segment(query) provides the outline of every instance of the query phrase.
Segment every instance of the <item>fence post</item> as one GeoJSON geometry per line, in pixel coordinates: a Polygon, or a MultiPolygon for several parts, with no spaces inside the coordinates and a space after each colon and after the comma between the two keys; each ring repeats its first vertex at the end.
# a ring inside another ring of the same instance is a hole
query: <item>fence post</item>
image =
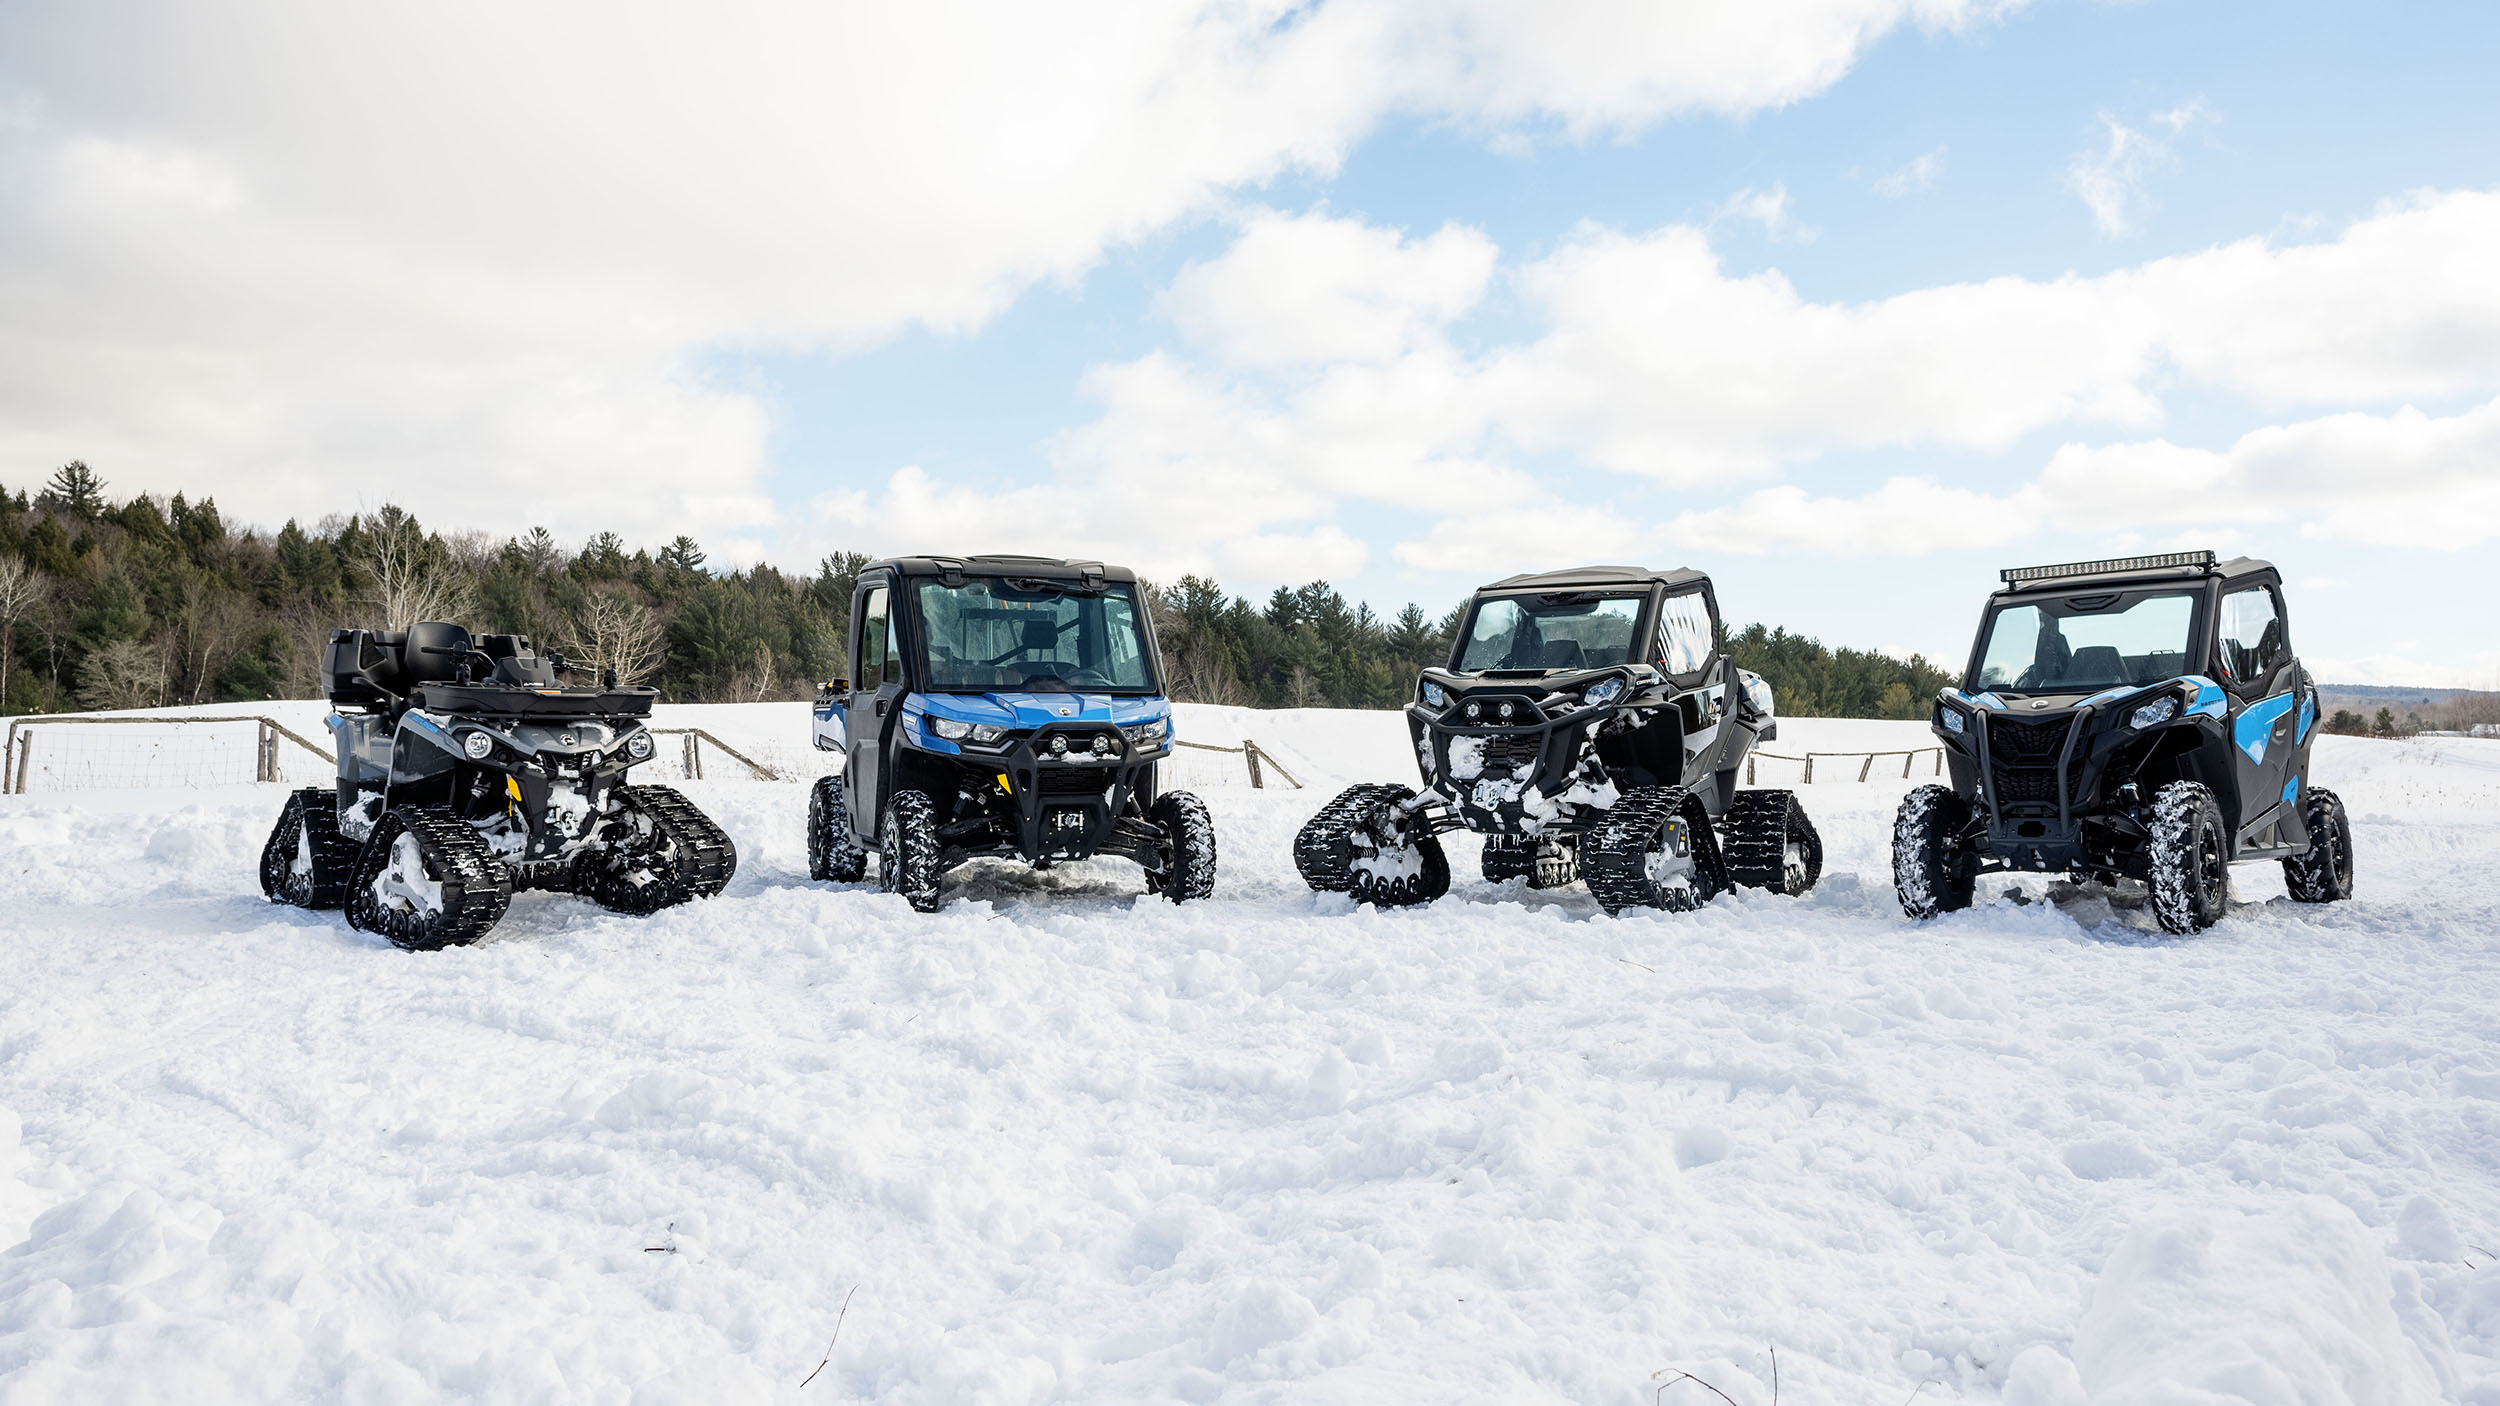
{"type": "Polygon", "coordinates": [[[1245,738],[1243,749],[1250,783],[1254,789],[1263,789],[1263,780],[1260,767],[1260,754],[1256,744],[1245,738]]]}
{"type": "Polygon", "coordinates": [[[1916,751],[1904,752],[1904,765],[1902,775],[1903,779],[1909,779],[1916,751]]]}
{"type": "Polygon", "coordinates": [[[16,773],[17,794],[26,794],[28,790],[28,769],[31,752],[32,728],[27,728],[20,732],[18,739],[16,773]]]}
{"type": "Polygon", "coordinates": [[[1863,783],[1868,780],[1874,754],[1869,752],[1862,765],[1859,781],[1863,783]]]}
{"type": "Polygon", "coordinates": [[[1803,778],[1800,784],[1811,784],[1813,780],[1813,767],[1815,754],[1809,752],[1805,758],[1803,778]]]}
{"type": "Polygon", "coordinates": [[[683,738],[683,759],[685,775],[690,780],[701,780],[699,747],[697,735],[690,731],[683,738]]]}
{"type": "Polygon", "coordinates": [[[1746,785],[1755,785],[1756,756],[1749,750],[1746,765],[1746,785]]]}
{"type": "Polygon", "coordinates": [[[1943,748],[1934,748],[1934,774],[1940,776],[1944,757],[1943,748]]]}

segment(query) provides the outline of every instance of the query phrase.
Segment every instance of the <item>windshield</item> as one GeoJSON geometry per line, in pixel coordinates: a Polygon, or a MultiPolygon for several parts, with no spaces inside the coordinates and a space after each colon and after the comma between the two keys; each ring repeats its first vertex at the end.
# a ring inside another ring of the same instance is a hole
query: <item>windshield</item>
{"type": "Polygon", "coordinates": [[[2100,593],[1999,608],[1987,624],[1975,688],[2036,692],[2086,692],[2121,686],[2152,684],[2187,673],[2196,599],[2187,593],[2100,593]]]}
{"type": "Polygon", "coordinates": [[[1559,671],[1618,666],[1631,661],[1635,627],[1644,601],[1640,596],[1603,597],[1558,595],[1538,597],[1495,597],[1479,602],[1464,637],[1456,668],[1462,672],[1503,671],[1559,671]]]}
{"type": "Polygon", "coordinates": [[[1127,584],[1112,583],[1098,593],[1085,594],[1044,581],[973,577],[953,588],[933,579],[917,583],[922,628],[928,653],[923,674],[931,689],[958,691],[1152,691],[1154,684],[1133,590],[1127,584]]]}

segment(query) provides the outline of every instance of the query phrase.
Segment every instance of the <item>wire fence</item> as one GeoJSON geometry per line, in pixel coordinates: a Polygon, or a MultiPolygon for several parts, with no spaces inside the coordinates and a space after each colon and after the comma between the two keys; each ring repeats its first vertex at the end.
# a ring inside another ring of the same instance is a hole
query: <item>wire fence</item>
{"type": "MultiPolygon", "coordinates": [[[[1850,780],[1866,782],[1874,778],[1876,761],[1897,756],[1902,759],[1899,776],[1904,779],[1911,777],[1919,758],[1932,758],[1931,775],[1942,775],[1944,752],[1940,746],[1905,750],[1865,752],[1808,752],[1800,756],[1754,751],[1747,756],[1745,781],[1749,786],[1756,783],[1758,762],[1766,761],[1802,764],[1801,784],[1813,784],[1817,781],[1816,762],[1839,763],[1839,776],[1830,775],[1834,768],[1826,764],[1824,780],[1850,780]],[[1854,777],[1849,776],[1846,762],[1859,762],[1854,777]]],[[[1889,779],[1891,772],[1888,765],[1883,774],[1889,779]]]]}
{"type": "Polygon", "coordinates": [[[329,773],[336,764],[331,753],[267,716],[98,717],[75,715],[36,715],[11,719],[0,752],[0,794],[99,789],[192,788],[261,782],[283,783],[329,773]],[[96,728],[120,729],[114,732],[91,732],[96,728]]]}

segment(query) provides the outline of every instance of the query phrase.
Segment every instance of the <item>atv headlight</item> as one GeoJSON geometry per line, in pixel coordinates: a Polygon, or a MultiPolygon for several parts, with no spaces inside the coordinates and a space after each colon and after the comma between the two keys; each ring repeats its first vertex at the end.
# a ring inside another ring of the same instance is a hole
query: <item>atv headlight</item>
{"type": "Polygon", "coordinates": [[[1158,718],[1146,723],[1123,727],[1122,732],[1131,745],[1150,748],[1160,746],[1169,733],[1169,718],[1158,718]]]}
{"type": "Polygon", "coordinates": [[[1595,707],[1613,702],[1623,694],[1625,686],[1621,678],[1609,678],[1592,686],[1583,693],[1582,700],[1585,706],[1595,707]]]}
{"type": "Polygon", "coordinates": [[[2141,706],[2134,711],[2131,718],[2132,727],[2139,730],[2156,726],[2169,720],[2178,714],[2180,700],[2174,695],[2169,695],[2141,706]]]}
{"type": "Polygon", "coordinates": [[[1939,709],[1939,722],[1943,729],[1958,735],[1965,732],[1967,725],[1965,717],[1960,710],[1947,706],[1939,709]]]}
{"type": "Polygon", "coordinates": [[[953,741],[961,741],[971,737],[975,725],[964,721],[929,714],[928,721],[931,732],[938,738],[953,741]]]}
{"type": "Polygon", "coordinates": [[[626,750],[629,756],[636,760],[643,760],[651,756],[654,746],[651,736],[646,732],[637,732],[627,741],[626,750]]]}
{"type": "Polygon", "coordinates": [[[984,724],[975,724],[971,730],[971,740],[976,743],[985,745],[997,743],[1007,735],[1008,727],[984,724]]]}
{"type": "Polygon", "coordinates": [[[495,747],[494,739],[484,732],[472,731],[463,736],[462,749],[470,759],[483,761],[491,755],[495,747]]]}
{"type": "Polygon", "coordinates": [[[1421,682],[1420,693],[1423,701],[1429,706],[1437,710],[1447,708],[1449,699],[1446,691],[1436,682],[1428,679],[1421,682]]]}

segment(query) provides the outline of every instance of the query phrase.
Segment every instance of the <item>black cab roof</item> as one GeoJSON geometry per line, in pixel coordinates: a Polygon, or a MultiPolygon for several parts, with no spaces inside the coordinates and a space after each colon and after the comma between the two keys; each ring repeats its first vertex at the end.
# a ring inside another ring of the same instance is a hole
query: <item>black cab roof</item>
{"type": "Polygon", "coordinates": [[[1558,590],[1657,585],[1672,587],[1710,584],[1706,573],[1686,568],[1661,571],[1642,567],[1596,565],[1512,576],[1479,588],[1479,592],[1543,589],[1558,590]]]}
{"type": "Polygon", "coordinates": [[[863,574],[882,570],[905,576],[953,577],[984,576],[1133,583],[1138,579],[1132,569],[1081,559],[1061,559],[1009,554],[977,554],[966,556],[915,555],[880,559],[861,569],[863,574]]]}

